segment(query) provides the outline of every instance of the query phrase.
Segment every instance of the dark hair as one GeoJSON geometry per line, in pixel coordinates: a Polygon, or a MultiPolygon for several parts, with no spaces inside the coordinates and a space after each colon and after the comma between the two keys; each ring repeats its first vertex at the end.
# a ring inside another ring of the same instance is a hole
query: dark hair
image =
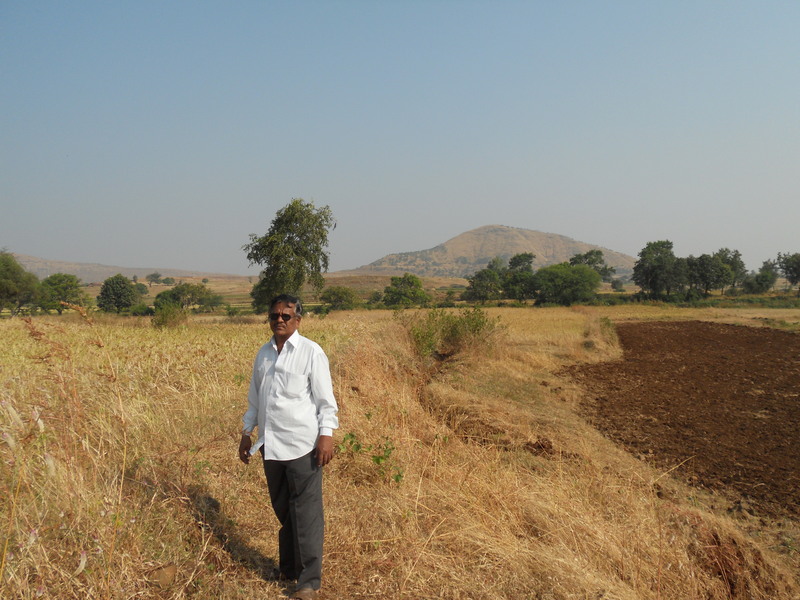
{"type": "Polygon", "coordinates": [[[269,306],[270,311],[274,308],[276,304],[281,303],[289,305],[294,305],[295,312],[295,316],[301,316],[303,311],[301,302],[299,298],[295,296],[287,294],[280,294],[272,299],[269,306]]]}

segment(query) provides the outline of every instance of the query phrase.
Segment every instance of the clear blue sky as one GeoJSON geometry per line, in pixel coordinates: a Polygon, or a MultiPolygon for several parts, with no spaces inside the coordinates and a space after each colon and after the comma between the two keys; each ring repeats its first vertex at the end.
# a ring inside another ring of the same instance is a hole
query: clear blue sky
{"type": "Polygon", "coordinates": [[[723,246],[740,250],[750,269],[781,251],[800,252],[800,2],[657,1],[315,1],[70,2],[3,0],[0,13],[0,248],[45,258],[136,267],[178,268],[250,274],[242,247],[250,233],[265,233],[276,211],[296,196],[331,208],[339,224],[330,237],[331,271],[361,266],[389,253],[426,249],[481,225],[500,224],[555,233],[634,255],[649,241],[672,239],[677,255],[711,253],[723,246]]]}

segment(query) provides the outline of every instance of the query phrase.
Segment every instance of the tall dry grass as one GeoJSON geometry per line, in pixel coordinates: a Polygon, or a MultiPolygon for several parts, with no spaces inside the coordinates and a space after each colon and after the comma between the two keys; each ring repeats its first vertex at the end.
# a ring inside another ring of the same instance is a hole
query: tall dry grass
{"type": "MultiPolygon", "coordinates": [[[[340,410],[339,450],[325,477],[327,524],[324,590],[328,598],[755,599],[797,599],[799,589],[784,559],[763,548],[730,519],[711,513],[696,493],[626,455],[586,425],[575,412],[581,391],[559,376],[559,368],[575,362],[604,360],[617,355],[612,309],[492,309],[505,328],[490,341],[474,340],[445,360],[426,360],[417,355],[407,330],[426,313],[405,313],[404,320],[382,311],[333,314],[324,319],[305,318],[300,329],[329,352],[340,410]]],[[[285,587],[265,580],[277,557],[277,530],[260,467],[240,465],[235,454],[252,358],[269,333],[265,324],[193,321],[186,327],[156,331],[147,320],[105,319],[92,323],[74,317],[0,321],[0,414],[2,598],[283,598],[285,587]]]]}

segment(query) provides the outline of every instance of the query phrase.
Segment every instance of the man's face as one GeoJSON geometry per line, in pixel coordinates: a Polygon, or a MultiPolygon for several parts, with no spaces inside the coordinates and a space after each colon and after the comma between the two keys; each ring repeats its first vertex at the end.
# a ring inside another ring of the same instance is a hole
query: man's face
{"type": "Polygon", "coordinates": [[[271,309],[269,315],[269,325],[277,340],[286,341],[298,328],[300,320],[300,316],[295,316],[295,305],[281,302],[277,302],[271,309]],[[285,320],[288,316],[289,320],[285,320]]]}

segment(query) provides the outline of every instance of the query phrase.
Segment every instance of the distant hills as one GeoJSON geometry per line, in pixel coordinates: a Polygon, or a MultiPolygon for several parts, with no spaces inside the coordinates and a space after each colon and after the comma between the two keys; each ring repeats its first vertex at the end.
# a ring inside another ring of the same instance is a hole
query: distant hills
{"type": "Polygon", "coordinates": [[[492,259],[498,256],[506,260],[514,255],[529,252],[535,254],[534,269],[567,261],[574,255],[596,249],[601,250],[608,265],[614,267],[619,275],[630,275],[636,259],[628,255],[605,248],[574,240],[566,236],[500,225],[488,225],[461,234],[433,248],[425,250],[391,254],[348,273],[396,275],[408,272],[427,277],[466,277],[487,266],[492,259]]]}
{"type": "MultiPolygon", "coordinates": [[[[635,259],[628,255],[560,235],[500,225],[487,225],[461,234],[431,249],[391,254],[359,268],[330,274],[340,276],[379,276],[399,275],[409,272],[422,277],[464,278],[487,266],[492,259],[498,256],[506,260],[516,254],[530,252],[536,255],[533,265],[535,269],[569,260],[573,255],[595,249],[601,249],[607,263],[616,269],[618,275],[631,275],[635,259]]],[[[135,275],[140,279],[153,272],[159,272],[163,277],[184,278],[216,277],[233,275],[161,268],[136,268],[50,260],[19,254],[14,254],[21,265],[41,279],[55,273],[69,273],[77,276],[85,283],[101,282],[118,273],[131,278],[135,275]]]]}
{"type": "Polygon", "coordinates": [[[16,253],[12,253],[17,260],[26,270],[35,274],[40,280],[55,273],[63,273],[75,275],[84,283],[101,283],[106,279],[119,273],[131,279],[135,275],[142,280],[149,274],[156,272],[160,273],[163,277],[184,278],[197,277],[211,277],[219,274],[164,268],[139,268],[114,266],[92,263],[79,263],[45,259],[16,253]]]}

